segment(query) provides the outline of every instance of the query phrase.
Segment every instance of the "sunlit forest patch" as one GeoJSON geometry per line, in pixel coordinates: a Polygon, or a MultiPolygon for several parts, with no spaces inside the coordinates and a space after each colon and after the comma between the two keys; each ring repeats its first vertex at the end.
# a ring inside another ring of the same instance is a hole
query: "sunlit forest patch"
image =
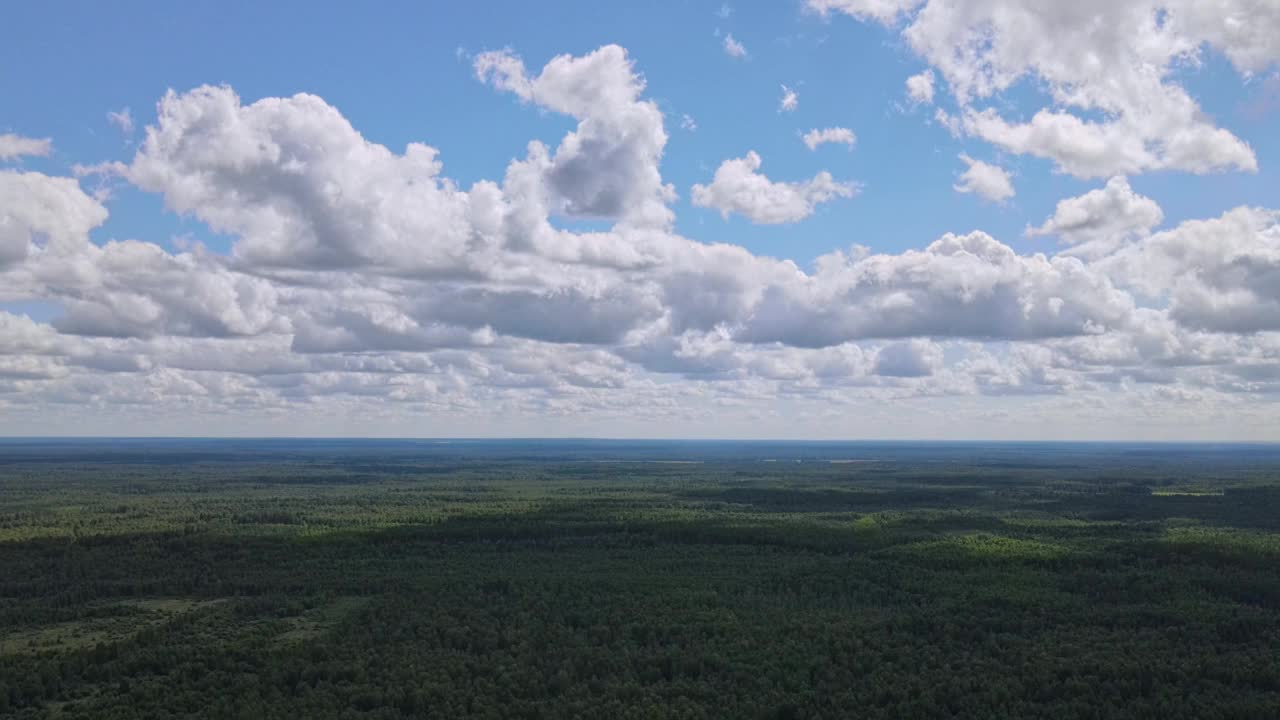
{"type": "Polygon", "coordinates": [[[981,533],[951,535],[940,539],[907,544],[893,548],[893,554],[925,561],[931,564],[986,562],[1041,562],[1060,559],[1069,555],[1072,550],[1061,545],[1031,540],[1025,540],[981,533]]]}
{"type": "Polygon", "coordinates": [[[1179,548],[1205,549],[1234,554],[1243,557],[1253,557],[1270,558],[1280,560],[1280,534],[1235,528],[1197,525],[1176,525],[1168,528],[1163,539],[1166,544],[1179,548]]]}

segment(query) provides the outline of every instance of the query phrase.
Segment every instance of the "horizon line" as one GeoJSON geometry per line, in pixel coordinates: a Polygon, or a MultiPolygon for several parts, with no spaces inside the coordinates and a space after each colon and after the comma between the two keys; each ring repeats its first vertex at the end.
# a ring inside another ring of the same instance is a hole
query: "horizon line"
{"type": "Polygon", "coordinates": [[[1077,439],[909,438],[879,438],[807,439],[783,438],[703,437],[542,436],[349,436],[335,435],[261,436],[239,435],[0,435],[0,443],[16,441],[89,441],[166,441],[185,440],[208,441],[389,441],[412,442],[473,442],[496,441],[545,442],[625,442],[710,443],[714,442],[767,443],[857,444],[866,443],[912,444],[1061,444],[1092,445],[1209,445],[1280,446],[1280,441],[1264,440],[1176,440],[1120,439],[1094,440],[1077,439]]]}

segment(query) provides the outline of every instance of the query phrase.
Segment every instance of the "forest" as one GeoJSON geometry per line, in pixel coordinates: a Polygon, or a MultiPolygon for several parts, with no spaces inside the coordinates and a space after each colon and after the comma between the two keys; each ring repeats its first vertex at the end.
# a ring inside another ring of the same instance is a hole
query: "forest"
{"type": "Polygon", "coordinates": [[[733,443],[585,441],[282,441],[0,440],[0,717],[110,720],[129,718],[789,718],[1198,718],[1280,719],[1280,448],[1271,446],[876,443],[733,443]]]}

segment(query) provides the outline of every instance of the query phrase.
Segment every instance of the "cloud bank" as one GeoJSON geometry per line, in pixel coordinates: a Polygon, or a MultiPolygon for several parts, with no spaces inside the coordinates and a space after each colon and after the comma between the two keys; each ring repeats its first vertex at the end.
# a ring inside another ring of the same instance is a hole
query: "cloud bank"
{"type": "MultiPolygon", "coordinates": [[[[950,419],[968,412],[969,427],[1008,427],[990,414],[1017,410],[1020,425],[1063,418],[1131,418],[1150,412],[1152,425],[1231,415],[1268,433],[1280,384],[1280,211],[1250,206],[1161,229],[1164,213],[1119,174],[1162,168],[1251,170],[1255,161],[1246,144],[1210,123],[1168,78],[1168,66],[1203,43],[1221,47],[1240,70],[1256,70],[1276,55],[1275,39],[1178,4],[1158,27],[1145,24],[1138,9],[1106,2],[1032,11],[1012,2],[810,0],[812,10],[893,25],[933,67],[960,108],[964,131],[1009,151],[1049,157],[1065,171],[1109,181],[1064,201],[1028,235],[1056,237],[1062,252],[1024,253],[980,230],[919,239],[918,249],[878,254],[853,243],[804,267],[732,244],[700,241],[674,231],[676,190],[661,174],[668,122],[625,49],[611,45],[577,56],[561,55],[532,71],[514,51],[483,52],[472,59],[477,81],[572,124],[554,147],[535,140],[497,177],[463,185],[450,178],[436,148],[418,142],[395,150],[367,140],[335,106],[312,94],[244,100],[229,86],[205,86],[164,95],[131,159],[100,169],[233,240],[229,252],[164,247],[157,239],[98,239],[110,209],[76,180],[12,167],[0,169],[0,303],[43,303],[57,310],[47,322],[0,310],[0,428],[52,431],[76,416],[75,432],[100,432],[121,416],[151,432],[178,418],[200,418],[209,432],[288,426],[305,435],[314,417],[359,418],[358,434],[512,433],[506,418],[535,418],[561,432],[585,432],[605,421],[620,434],[744,434],[756,427],[897,433],[907,425],[954,437],[950,419]],[[1028,72],[1047,82],[1063,108],[1104,109],[1109,119],[1097,123],[1054,109],[1017,123],[980,104],[1028,72]],[[1128,69],[1141,60],[1156,76],[1118,76],[1138,99],[1068,65],[1085,43],[1128,69]],[[1069,32],[1086,7],[1112,21],[1116,38],[1069,32]],[[1069,30],[1039,43],[1014,43],[1016,31],[1046,29],[1051,19],[1069,30]],[[1138,58],[1118,38],[1139,30],[1152,34],[1138,58]],[[980,20],[988,42],[973,45],[980,20]]],[[[709,182],[691,187],[690,203],[758,224],[795,224],[859,189],[822,171],[803,181],[772,181],[755,151],[722,162],[709,182]]],[[[1002,202],[1014,194],[1007,172],[963,155],[968,167],[956,188],[1002,202]]],[[[48,142],[3,136],[1,159],[48,152],[48,142]]],[[[852,131],[828,127],[807,141],[853,144],[852,131]]],[[[921,81],[907,87],[920,103],[935,99],[921,81]]]]}

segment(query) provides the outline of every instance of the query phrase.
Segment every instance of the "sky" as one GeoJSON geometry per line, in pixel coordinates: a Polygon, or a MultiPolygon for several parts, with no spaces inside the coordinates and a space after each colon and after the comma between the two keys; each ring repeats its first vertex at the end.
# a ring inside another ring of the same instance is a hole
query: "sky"
{"type": "Polygon", "coordinates": [[[830,0],[614,3],[577,2],[383,3],[364,9],[333,3],[24,3],[8,8],[0,61],[0,435],[533,436],[849,439],[1280,440],[1280,4],[1271,0],[830,0]]]}

